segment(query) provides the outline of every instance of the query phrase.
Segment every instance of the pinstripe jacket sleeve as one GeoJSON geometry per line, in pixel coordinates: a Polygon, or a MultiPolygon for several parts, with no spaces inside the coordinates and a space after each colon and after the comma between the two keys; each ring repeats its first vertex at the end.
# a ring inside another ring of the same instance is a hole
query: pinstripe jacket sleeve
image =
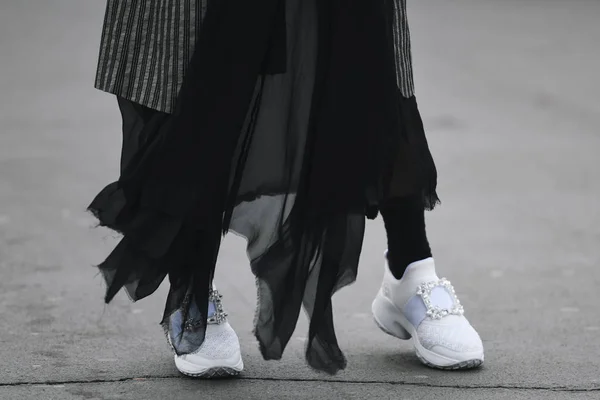
{"type": "MultiPolygon", "coordinates": [[[[172,111],[197,39],[209,0],[107,0],[95,85],[97,89],[122,97],[150,108],[168,113],[172,111]]],[[[394,0],[394,30],[396,65],[399,89],[404,97],[412,97],[414,90],[409,31],[406,12],[406,0],[394,0]]]]}

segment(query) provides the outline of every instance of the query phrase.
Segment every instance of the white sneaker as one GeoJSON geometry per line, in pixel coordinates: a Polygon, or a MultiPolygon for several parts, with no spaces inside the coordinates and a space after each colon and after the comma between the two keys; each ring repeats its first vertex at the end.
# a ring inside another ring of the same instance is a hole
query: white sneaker
{"type": "Polygon", "coordinates": [[[478,334],[463,315],[463,308],[455,294],[453,286],[445,278],[439,279],[436,274],[434,260],[429,258],[409,265],[401,280],[396,279],[390,271],[386,260],[382,286],[372,305],[372,310],[376,324],[385,332],[400,339],[407,340],[412,337],[417,356],[426,365],[434,368],[451,370],[475,368],[484,362],[484,352],[482,342],[478,334]]]}
{"type": "Polygon", "coordinates": [[[221,301],[222,297],[217,290],[211,290],[209,301],[214,305],[214,313],[208,320],[204,341],[198,351],[194,353],[174,357],[176,367],[183,374],[191,377],[204,378],[219,378],[235,376],[240,374],[243,370],[244,366],[241,354],[239,339],[236,333],[227,321],[227,315],[223,310],[221,301]]]}

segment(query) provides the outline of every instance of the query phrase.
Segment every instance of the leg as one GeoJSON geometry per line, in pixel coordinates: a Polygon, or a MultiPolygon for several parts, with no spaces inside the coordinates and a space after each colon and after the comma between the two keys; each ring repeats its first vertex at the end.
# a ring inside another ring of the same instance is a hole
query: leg
{"type": "Polygon", "coordinates": [[[425,224],[424,206],[420,197],[416,195],[394,198],[387,201],[382,205],[381,210],[387,234],[388,242],[388,252],[387,256],[390,269],[396,279],[401,279],[407,267],[412,263],[432,257],[431,250],[427,238],[425,224]]]}
{"type": "MultiPolygon", "coordinates": [[[[209,378],[234,376],[239,374],[243,369],[239,340],[235,332],[228,322],[221,301],[221,295],[214,288],[209,297],[208,323],[203,344],[198,351],[192,354],[180,356],[175,355],[175,365],[181,373],[194,377],[209,378]]],[[[118,98],[119,107],[122,115],[123,127],[123,140],[121,158],[121,172],[122,174],[148,138],[144,136],[144,127],[156,117],[168,118],[168,115],[122,98],[118,98]]],[[[175,323],[169,327],[169,340],[182,334],[180,319],[174,319],[175,323]]],[[[189,321],[201,317],[200,311],[195,307],[190,309],[189,321]]]]}

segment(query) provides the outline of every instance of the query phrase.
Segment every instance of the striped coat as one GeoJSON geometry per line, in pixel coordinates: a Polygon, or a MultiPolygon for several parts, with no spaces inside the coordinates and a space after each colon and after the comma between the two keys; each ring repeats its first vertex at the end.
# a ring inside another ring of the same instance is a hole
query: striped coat
{"type": "MultiPolygon", "coordinates": [[[[107,0],[95,85],[97,89],[116,95],[159,111],[171,112],[186,72],[209,0],[107,0]]],[[[399,89],[404,97],[412,97],[414,90],[409,31],[406,12],[406,0],[394,0],[394,30],[396,65],[399,89]]]]}

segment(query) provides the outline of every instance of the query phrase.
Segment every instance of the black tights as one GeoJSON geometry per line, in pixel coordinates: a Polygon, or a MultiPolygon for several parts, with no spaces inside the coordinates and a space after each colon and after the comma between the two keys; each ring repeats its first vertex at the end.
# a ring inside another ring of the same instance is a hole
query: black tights
{"type": "Polygon", "coordinates": [[[380,208],[387,234],[388,244],[388,260],[391,271],[395,278],[400,279],[404,273],[409,264],[421,260],[432,257],[431,251],[426,234],[424,208],[421,196],[416,196],[398,197],[392,198],[384,202],[380,208]]]}

